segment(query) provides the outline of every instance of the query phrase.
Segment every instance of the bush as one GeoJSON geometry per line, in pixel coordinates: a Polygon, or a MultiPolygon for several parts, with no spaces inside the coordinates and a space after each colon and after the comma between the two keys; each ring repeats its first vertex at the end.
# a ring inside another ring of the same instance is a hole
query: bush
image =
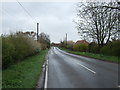
{"type": "Polygon", "coordinates": [[[79,44],[75,44],[74,46],[73,44],[73,50],[75,51],[79,51],[79,47],[80,45],[79,44]]]}
{"type": "Polygon", "coordinates": [[[80,51],[82,52],[86,52],[88,47],[86,44],[80,44],[80,51]]]}
{"type": "Polygon", "coordinates": [[[93,42],[89,44],[88,47],[88,52],[95,53],[99,53],[99,48],[98,44],[97,44],[94,42],[93,42]]]}
{"type": "Polygon", "coordinates": [[[67,44],[67,49],[72,50],[73,50],[73,45],[67,44]]]}
{"type": "Polygon", "coordinates": [[[3,69],[8,67],[10,65],[19,61],[23,60],[25,57],[38,53],[40,49],[40,44],[36,43],[38,42],[29,37],[25,35],[21,34],[12,34],[8,36],[2,36],[2,65],[3,69]]]}
{"type": "Polygon", "coordinates": [[[0,36],[0,70],[2,67],[2,38],[0,36]]]}
{"type": "Polygon", "coordinates": [[[41,45],[41,50],[45,50],[47,47],[47,45],[42,43],[40,43],[41,45]]]}
{"type": "Polygon", "coordinates": [[[60,47],[66,48],[66,44],[65,41],[61,41],[60,43],[60,47]]]}
{"type": "Polygon", "coordinates": [[[77,51],[86,52],[88,47],[86,44],[76,44],[73,46],[73,50],[77,51]]]}
{"type": "Polygon", "coordinates": [[[72,41],[67,41],[67,49],[72,50],[73,50],[73,45],[76,44],[72,41]]]}
{"type": "Polygon", "coordinates": [[[115,41],[111,44],[113,44],[112,51],[112,55],[120,57],[120,41],[115,41]]]}
{"type": "Polygon", "coordinates": [[[11,41],[7,38],[2,38],[2,64],[4,67],[2,68],[5,68],[9,66],[9,65],[14,63],[14,59],[15,49],[13,44],[9,42],[11,41]]]}
{"type": "Polygon", "coordinates": [[[116,40],[116,41],[109,42],[109,43],[101,48],[100,53],[105,55],[109,55],[116,56],[120,57],[120,41],[116,40]]]}

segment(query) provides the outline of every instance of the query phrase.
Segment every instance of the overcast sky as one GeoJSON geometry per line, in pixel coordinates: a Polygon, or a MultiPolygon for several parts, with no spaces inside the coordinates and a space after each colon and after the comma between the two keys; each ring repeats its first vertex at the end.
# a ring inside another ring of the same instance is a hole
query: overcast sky
{"type": "MultiPolygon", "coordinates": [[[[77,16],[76,7],[76,2],[72,3],[72,2],[37,2],[21,2],[21,3],[32,16],[34,18],[40,23],[40,32],[44,32],[51,36],[50,37],[50,38],[52,42],[59,42],[65,38],[65,35],[67,32],[68,36],[68,40],[72,40],[75,41],[79,39],[80,39],[78,35],[77,31],[75,27],[76,25],[73,21],[76,17],[77,16]]],[[[22,31],[35,31],[36,33],[36,24],[35,20],[32,19],[24,10],[17,2],[4,2],[6,3],[2,3],[2,7],[0,7],[0,11],[2,14],[2,32],[0,32],[0,33],[7,34],[11,32],[22,31]]]]}

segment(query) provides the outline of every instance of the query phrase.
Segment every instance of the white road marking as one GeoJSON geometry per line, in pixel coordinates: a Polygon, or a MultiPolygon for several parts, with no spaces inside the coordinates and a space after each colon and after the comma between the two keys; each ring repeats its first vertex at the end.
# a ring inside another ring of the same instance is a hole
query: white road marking
{"type": "MultiPolygon", "coordinates": [[[[83,65],[79,63],[76,64],[78,64],[89,71],[95,74],[96,74],[96,72],[83,65]]],[[[59,50],[60,50],[60,49],[56,48],[59,50]]],[[[61,51],[62,51],[63,50],[61,50],[61,51]]]]}
{"type": "Polygon", "coordinates": [[[48,89],[47,88],[48,76],[48,59],[46,63],[46,68],[45,77],[44,90],[48,89]]]}
{"type": "Polygon", "coordinates": [[[83,65],[79,63],[76,64],[78,64],[89,71],[95,74],[96,74],[96,72],[83,65]]]}
{"type": "Polygon", "coordinates": [[[120,85],[118,85],[118,88],[120,88],[120,85]]]}

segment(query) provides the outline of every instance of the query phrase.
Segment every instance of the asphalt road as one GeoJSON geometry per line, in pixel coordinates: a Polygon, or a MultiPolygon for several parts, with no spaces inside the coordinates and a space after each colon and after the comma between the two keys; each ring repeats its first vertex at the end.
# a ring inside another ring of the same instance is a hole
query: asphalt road
{"type": "Polygon", "coordinates": [[[108,62],[97,60],[85,57],[72,54],[67,53],[63,51],[56,47],[53,47],[49,50],[48,55],[49,59],[48,60],[48,88],[117,88],[119,86],[118,83],[118,64],[116,64],[108,62]]]}

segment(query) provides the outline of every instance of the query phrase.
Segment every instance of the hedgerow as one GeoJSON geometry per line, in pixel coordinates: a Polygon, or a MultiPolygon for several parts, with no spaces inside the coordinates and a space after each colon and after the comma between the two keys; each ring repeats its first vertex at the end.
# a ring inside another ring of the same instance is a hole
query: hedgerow
{"type": "Polygon", "coordinates": [[[41,47],[40,48],[40,44],[32,38],[24,34],[21,33],[17,34],[19,33],[14,33],[16,34],[6,35],[1,36],[2,40],[2,67],[3,69],[9,67],[10,65],[23,60],[24,58],[29,56],[32,55],[33,55],[39,52],[41,47]]]}

